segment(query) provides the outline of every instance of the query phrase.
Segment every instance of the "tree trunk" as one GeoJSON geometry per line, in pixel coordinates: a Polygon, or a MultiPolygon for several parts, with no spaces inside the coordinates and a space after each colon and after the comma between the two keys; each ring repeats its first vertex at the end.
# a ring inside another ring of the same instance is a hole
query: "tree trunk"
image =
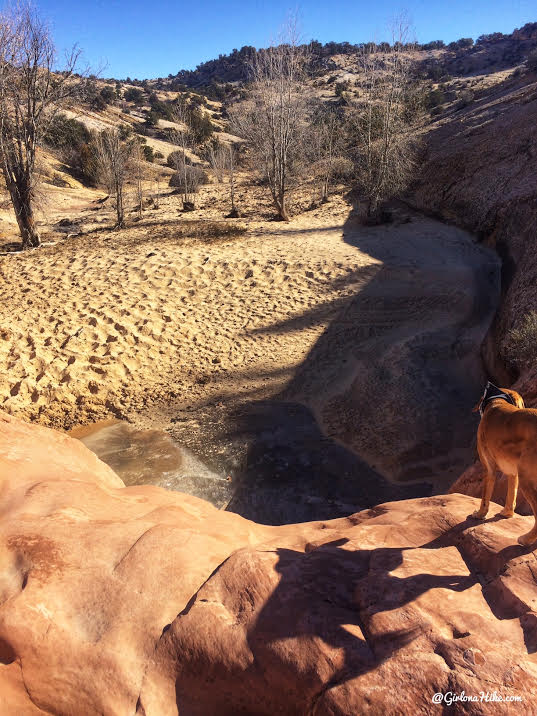
{"type": "Polygon", "coordinates": [[[141,220],[143,213],[143,192],[142,179],[138,176],[137,183],[137,188],[138,210],[138,215],[141,220]]]}
{"type": "Polygon", "coordinates": [[[371,218],[375,213],[377,209],[377,205],[378,203],[376,197],[372,197],[370,196],[368,201],[367,214],[368,218],[371,218]]]}
{"type": "Polygon", "coordinates": [[[10,193],[13,205],[22,240],[22,246],[24,249],[40,246],[40,238],[36,227],[31,204],[31,199],[27,192],[20,192],[16,185],[10,188],[10,193]]]}
{"type": "Polygon", "coordinates": [[[328,202],[329,177],[325,176],[323,180],[321,195],[321,204],[324,204],[328,202]]]}
{"type": "Polygon", "coordinates": [[[116,186],[116,201],[117,221],[116,228],[120,229],[124,227],[124,217],[123,200],[122,187],[118,184],[116,186]]]}
{"type": "Polygon", "coordinates": [[[230,186],[231,209],[231,213],[236,214],[237,210],[235,204],[235,190],[234,167],[233,149],[230,145],[229,152],[229,164],[230,186]]]}
{"type": "Polygon", "coordinates": [[[286,200],[285,195],[281,195],[278,199],[276,207],[278,211],[278,217],[277,215],[278,220],[285,221],[289,221],[290,219],[287,209],[286,204],[286,200]]]}

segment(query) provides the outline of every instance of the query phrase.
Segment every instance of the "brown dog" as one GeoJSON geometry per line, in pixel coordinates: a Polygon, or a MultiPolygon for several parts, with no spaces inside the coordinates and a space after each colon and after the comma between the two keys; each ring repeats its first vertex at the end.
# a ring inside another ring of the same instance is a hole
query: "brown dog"
{"type": "Polygon", "coordinates": [[[517,541],[523,545],[529,545],[537,541],[537,409],[525,409],[523,399],[517,392],[495,386],[489,382],[481,399],[475,409],[481,412],[481,420],[478,431],[477,442],[479,457],[486,472],[483,482],[483,490],[480,508],[470,516],[481,519],[486,517],[495,480],[495,471],[499,470],[505,474],[508,480],[508,486],[505,506],[500,515],[507,518],[513,516],[516,500],[518,485],[531,507],[536,523],[529,532],[520,536],[517,541]]]}

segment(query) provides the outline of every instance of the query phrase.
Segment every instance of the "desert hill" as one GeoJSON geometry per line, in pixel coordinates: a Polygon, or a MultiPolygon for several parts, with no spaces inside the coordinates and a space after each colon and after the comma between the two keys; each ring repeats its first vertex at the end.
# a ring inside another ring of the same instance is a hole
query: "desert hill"
{"type": "MultiPolygon", "coordinates": [[[[422,70],[438,72],[441,67],[454,75],[465,75],[510,68],[522,63],[537,44],[537,23],[529,23],[509,34],[495,33],[480,36],[475,42],[472,38],[464,38],[446,45],[441,41],[434,41],[422,44],[410,43],[422,70]]],[[[248,80],[248,63],[255,51],[252,46],[244,46],[240,50],[234,49],[231,53],[200,64],[195,70],[182,70],[165,78],[150,80],[133,80],[136,85],[150,84],[160,89],[192,89],[217,99],[223,99],[226,95],[234,92],[233,86],[248,80]]],[[[331,42],[323,44],[313,40],[308,44],[312,55],[312,75],[322,76],[328,71],[338,70],[346,63],[352,63],[363,49],[365,44],[353,44],[349,42],[331,42]]],[[[384,42],[376,45],[381,53],[388,44],[384,42]]]]}

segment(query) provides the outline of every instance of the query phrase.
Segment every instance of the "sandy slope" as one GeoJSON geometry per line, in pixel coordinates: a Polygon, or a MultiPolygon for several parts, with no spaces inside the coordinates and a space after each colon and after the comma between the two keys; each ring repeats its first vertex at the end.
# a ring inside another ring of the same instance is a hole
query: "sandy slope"
{"type": "Polygon", "coordinates": [[[146,403],[174,399],[190,404],[243,391],[253,394],[275,383],[280,385],[302,361],[336,311],[339,299],[356,291],[356,280],[347,285],[344,277],[364,269],[362,281],[367,279],[377,261],[341,241],[341,218],[331,223],[309,218],[307,231],[304,218],[284,227],[279,224],[256,228],[250,236],[229,242],[211,244],[174,238],[174,223],[152,225],[150,220],[118,234],[103,231],[81,238],[73,238],[35,252],[1,257],[0,299],[3,309],[0,359],[6,368],[0,382],[3,410],[51,424],[66,426],[110,413],[127,414],[140,410],[146,403]],[[280,331],[267,330],[274,324],[291,319],[293,326],[280,331]],[[314,306],[320,308],[319,316],[312,323],[309,314],[314,306]]]}

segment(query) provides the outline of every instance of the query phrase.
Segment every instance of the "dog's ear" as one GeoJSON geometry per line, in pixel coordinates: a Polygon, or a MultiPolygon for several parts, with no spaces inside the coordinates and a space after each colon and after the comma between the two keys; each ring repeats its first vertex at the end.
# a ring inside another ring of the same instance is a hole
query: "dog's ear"
{"type": "Polygon", "coordinates": [[[480,398],[480,399],[477,404],[473,407],[472,412],[478,412],[480,409],[482,402],[483,398],[480,398]]]}
{"type": "Polygon", "coordinates": [[[505,393],[509,395],[513,400],[516,407],[521,409],[525,408],[524,400],[523,399],[521,395],[517,392],[509,389],[503,389],[505,393]]]}

